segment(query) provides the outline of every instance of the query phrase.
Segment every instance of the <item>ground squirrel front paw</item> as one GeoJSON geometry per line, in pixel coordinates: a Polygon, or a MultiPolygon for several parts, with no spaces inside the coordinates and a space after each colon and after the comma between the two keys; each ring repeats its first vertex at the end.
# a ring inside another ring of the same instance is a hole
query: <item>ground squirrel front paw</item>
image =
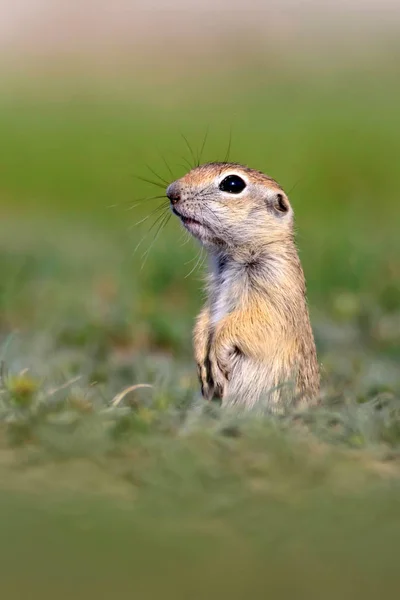
{"type": "Polygon", "coordinates": [[[226,388],[231,375],[231,353],[220,347],[218,349],[215,345],[210,349],[209,358],[210,367],[209,372],[211,387],[213,387],[213,397],[221,399],[225,396],[226,388]]]}
{"type": "Polygon", "coordinates": [[[213,398],[222,399],[224,395],[227,382],[229,378],[228,372],[226,368],[222,363],[214,352],[210,350],[210,354],[206,361],[201,363],[197,363],[197,370],[200,383],[202,396],[207,400],[212,400],[213,398]]]}
{"type": "Polygon", "coordinates": [[[210,374],[210,366],[204,362],[197,362],[197,371],[201,389],[202,396],[207,400],[211,400],[213,396],[214,391],[214,387],[212,384],[210,374]]]}

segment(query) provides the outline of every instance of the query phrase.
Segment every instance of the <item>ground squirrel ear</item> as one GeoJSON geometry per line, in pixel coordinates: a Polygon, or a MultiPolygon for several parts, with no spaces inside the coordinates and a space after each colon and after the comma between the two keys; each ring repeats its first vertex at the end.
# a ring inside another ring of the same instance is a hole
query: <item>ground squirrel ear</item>
{"type": "Polygon", "coordinates": [[[289,210],[289,205],[286,196],[282,193],[278,192],[275,196],[273,203],[275,210],[280,213],[283,214],[287,213],[289,210]]]}

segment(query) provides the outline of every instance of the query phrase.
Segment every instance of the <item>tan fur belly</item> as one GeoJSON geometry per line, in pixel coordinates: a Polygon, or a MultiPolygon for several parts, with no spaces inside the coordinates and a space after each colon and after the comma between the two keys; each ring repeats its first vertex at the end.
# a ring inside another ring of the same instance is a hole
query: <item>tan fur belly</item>
{"type": "Polygon", "coordinates": [[[247,409],[252,407],[281,413],[285,408],[293,403],[293,398],[296,392],[295,373],[290,374],[289,370],[277,369],[273,362],[261,362],[245,357],[238,357],[232,371],[223,401],[223,406],[242,406],[247,409]]]}

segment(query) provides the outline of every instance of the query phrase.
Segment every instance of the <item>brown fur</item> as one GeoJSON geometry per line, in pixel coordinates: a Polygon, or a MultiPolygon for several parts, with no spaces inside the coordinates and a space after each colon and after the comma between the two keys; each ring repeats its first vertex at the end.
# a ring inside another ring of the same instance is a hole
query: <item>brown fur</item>
{"type": "Polygon", "coordinates": [[[260,403],[274,411],[280,411],[288,404],[308,404],[316,400],[319,390],[319,372],[314,341],[308,313],[304,275],[294,241],[292,208],[281,187],[272,179],[262,173],[234,163],[209,163],[196,168],[170,186],[167,191],[176,212],[187,229],[207,248],[210,258],[210,270],[207,302],[197,319],[194,331],[194,352],[203,395],[206,399],[221,398],[224,405],[235,403],[249,408],[260,403]],[[238,175],[247,183],[246,188],[239,194],[230,194],[219,189],[219,182],[230,174],[238,175]]]}

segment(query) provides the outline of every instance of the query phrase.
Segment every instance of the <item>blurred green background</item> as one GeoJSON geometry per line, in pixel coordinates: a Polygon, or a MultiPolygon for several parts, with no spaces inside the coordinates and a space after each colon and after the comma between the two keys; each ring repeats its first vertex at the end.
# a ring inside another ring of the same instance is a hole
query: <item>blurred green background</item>
{"type": "Polygon", "coordinates": [[[400,257],[398,182],[400,152],[398,11],[362,12],[356,1],[325,12],[309,3],[302,11],[292,3],[239,10],[239,5],[168,10],[161,2],[145,12],[123,1],[77,9],[62,2],[37,4],[19,15],[9,10],[0,38],[3,50],[0,96],[0,472],[2,586],[6,597],[94,597],[241,598],[246,595],[309,598],[366,598],[397,592],[399,581],[395,550],[399,543],[400,257]],[[230,144],[230,159],[262,170],[278,180],[290,196],[296,215],[298,244],[307,279],[310,307],[323,375],[322,405],[318,410],[279,419],[225,414],[201,404],[191,354],[191,328],[202,301],[202,274],[196,243],[186,240],[177,221],[159,219],[164,190],[142,179],[171,181],[183,174],[192,158],[187,142],[197,155],[206,136],[202,160],[223,160],[230,144]]]}

